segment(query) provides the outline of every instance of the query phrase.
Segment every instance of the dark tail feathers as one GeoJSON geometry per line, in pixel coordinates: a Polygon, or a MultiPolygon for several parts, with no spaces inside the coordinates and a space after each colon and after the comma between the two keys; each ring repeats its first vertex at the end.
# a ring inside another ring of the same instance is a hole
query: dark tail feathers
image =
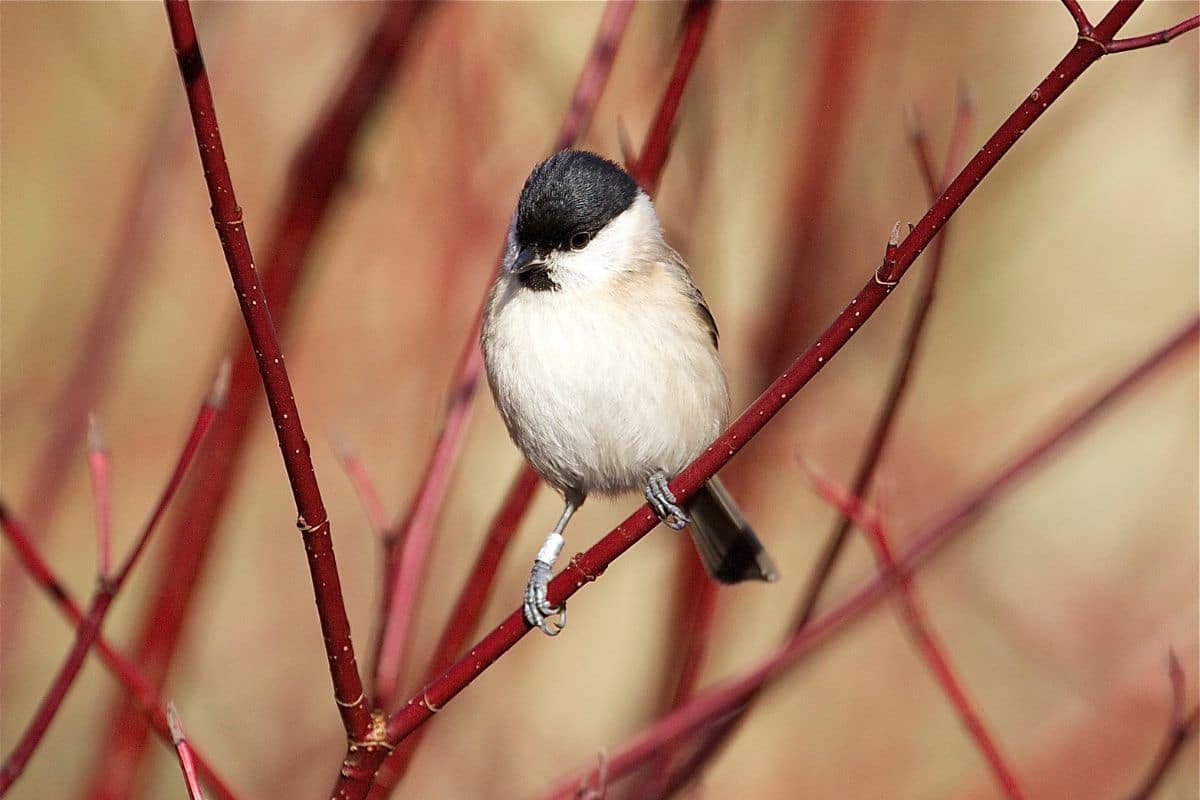
{"type": "Polygon", "coordinates": [[[750,580],[776,581],[778,573],[774,563],[728,493],[717,479],[713,477],[689,500],[686,509],[691,521],[688,527],[698,552],[710,576],[721,583],[730,584],[750,580]]]}

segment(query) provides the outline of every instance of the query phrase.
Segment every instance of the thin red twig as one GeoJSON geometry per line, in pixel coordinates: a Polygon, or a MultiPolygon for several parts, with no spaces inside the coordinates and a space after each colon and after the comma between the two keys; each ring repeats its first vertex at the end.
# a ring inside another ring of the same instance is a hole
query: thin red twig
{"type": "Polygon", "coordinates": [[[1024,797],[1012,770],[1007,764],[956,674],[919,601],[911,572],[900,565],[893,556],[880,515],[865,508],[858,496],[829,480],[810,471],[810,478],[819,494],[845,517],[854,521],[867,535],[875,554],[880,571],[885,574],[891,573],[896,580],[902,616],[922,655],[987,762],[1004,796],[1016,800],[1024,797]]]}
{"type": "MultiPolygon", "coordinates": [[[[378,21],[341,82],[293,158],[269,240],[262,284],[276,327],[286,331],[299,280],[310,264],[312,247],[342,186],[360,132],[371,111],[378,105],[405,55],[412,31],[428,4],[407,2],[382,5],[378,21]]],[[[202,478],[191,483],[173,523],[167,547],[174,557],[164,562],[140,629],[135,658],[156,687],[163,682],[225,508],[242,466],[260,390],[253,347],[244,340],[233,363],[229,404],[209,438],[195,473],[202,478]]],[[[130,794],[147,735],[135,709],[122,698],[108,716],[111,721],[92,770],[92,800],[120,800],[130,794]]]]}
{"type": "MultiPolygon", "coordinates": [[[[886,299],[892,287],[883,285],[874,275],[813,346],[807,350],[696,460],[672,481],[670,488],[679,500],[685,501],[710,477],[718,471],[783,408],[791,397],[812,379],[886,299]]],[[[899,246],[893,275],[898,281],[955,212],[1005,154],[1076,79],[1103,55],[1103,47],[1080,40],[988,140],[899,246]]],[[[526,634],[528,627],[519,608],[438,679],[432,682],[387,720],[387,741],[396,744],[432,716],[526,634]]],[[[567,567],[549,584],[548,601],[557,606],[601,574],[617,558],[649,532],[659,521],[644,504],[587,552],[574,556],[567,567]]],[[[1100,42],[1110,40],[1139,5],[1135,0],[1121,0],[1096,28],[1100,42]]]]}
{"type": "Polygon", "coordinates": [[[713,0],[689,0],[684,12],[682,24],[683,36],[671,77],[640,156],[634,164],[629,165],[630,174],[648,194],[654,195],[668,155],[675,121],[681,100],[693,67],[697,59],[714,7],[713,0]]]}
{"type": "MultiPolygon", "coordinates": [[[[501,558],[513,539],[539,485],[541,479],[528,464],[522,464],[493,521],[472,569],[466,580],[425,672],[425,680],[432,680],[447,668],[461,652],[477,626],[492,588],[501,558]]],[[[381,766],[368,796],[372,800],[387,797],[403,777],[422,738],[423,728],[399,745],[381,766]]]]}
{"type": "Polygon", "coordinates": [[[1188,741],[1195,737],[1200,726],[1200,707],[1194,707],[1190,713],[1185,711],[1186,693],[1186,676],[1173,651],[1169,653],[1168,670],[1172,696],[1166,736],[1162,746],[1151,767],[1135,791],[1128,796],[1128,800],[1149,800],[1154,794],[1169,769],[1188,741]]]}
{"type": "Polygon", "coordinates": [[[194,754],[190,744],[184,734],[181,721],[173,704],[169,704],[167,710],[168,725],[184,778],[190,800],[203,800],[203,794],[200,787],[197,774],[194,754]]]}
{"type": "MultiPolygon", "coordinates": [[[[897,560],[902,570],[914,571],[974,521],[980,514],[1030,475],[1036,467],[1081,433],[1105,411],[1184,350],[1195,346],[1200,336],[1200,316],[1193,316],[1187,323],[1076,412],[1057,423],[1032,440],[1033,444],[921,529],[897,560]]],[[[745,675],[696,696],[692,701],[649,726],[616,751],[608,761],[610,780],[618,779],[656,757],[670,743],[715,722],[746,702],[765,682],[797,662],[886,597],[895,584],[894,573],[879,574],[845,600],[795,633],[777,652],[745,675]]],[[[545,798],[567,797],[582,777],[573,775],[558,784],[545,798]]]]}
{"type": "Polygon", "coordinates": [[[1105,47],[1108,53],[1124,52],[1164,44],[1184,33],[1196,29],[1200,24],[1200,14],[1185,20],[1169,28],[1151,34],[1112,41],[1105,47]]]}
{"type": "MultiPolygon", "coordinates": [[[[451,384],[451,401],[444,425],[435,444],[415,498],[398,533],[393,535],[386,555],[384,601],[376,643],[372,689],[378,707],[385,709],[393,707],[412,633],[414,615],[426,574],[436,519],[443,504],[472,407],[471,400],[482,376],[483,364],[479,342],[486,292],[461,351],[451,384]]],[[[585,63],[551,152],[574,145],[606,85],[632,9],[632,0],[610,0],[602,17],[593,47],[585,63]]]]}
{"type": "Polygon", "coordinates": [[[387,517],[374,482],[361,458],[346,445],[338,440],[334,446],[344,470],[352,485],[367,515],[368,520],[376,534],[383,535],[387,527],[387,517]]]}
{"type": "Polygon", "coordinates": [[[88,415],[88,433],[87,460],[92,489],[94,511],[96,519],[96,532],[98,552],[97,563],[97,573],[102,580],[107,579],[111,571],[111,511],[110,462],[101,427],[94,413],[88,415]]]}
{"type": "MultiPolygon", "coordinates": [[[[211,392],[201,407],[174,468],[148,520],[116,574],[101,572],[98,577],[98,587],[83,618],[77,626],[75,640],[62,665],[56,674],[32,719],[0,771],[0,796],[6,793],[23,771],[61,707],[81,668],[92,645],[98,637],[108,609],[144,550],[165,508],[174,496],[201,442],[217,413],[221,398],[215,398],[211,392]]],[[[101,448],[90,452],[104,452],[101,448]]]]}
{"type": "MultiPolygon", "coordinates": [[[[16,552],[17,558],[32,578],[55,603],[76,630],[84,621],[83,609],[62,583],[52,572],[31,541],[24,526],[12,516],[5,505],[0,500],[0,528],[16,552]]],[[[96,640],[94,648],[111,673],[122,685],[148,723],[166,744],[171,744],[171,737],[166,716],[166,706],[149,681],[136,666],[126,659],[101,635],[96,640]]],[[[200,773],[215,795],[223,800],[236,800],[236,795],[203,756],[194,753],[200,773]]]]}

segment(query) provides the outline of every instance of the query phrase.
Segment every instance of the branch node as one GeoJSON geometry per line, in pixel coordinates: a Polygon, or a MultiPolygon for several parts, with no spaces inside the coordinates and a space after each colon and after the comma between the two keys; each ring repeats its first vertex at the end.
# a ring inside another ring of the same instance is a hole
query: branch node
{"type": "Polygon", "coordinates": [[[356,706],[365,701],[365,695],[361,693],[352,701],[346,702],[335,696],[335,703],[339,706],[345,708],[351,708],[356,706]]]}
{"type": "Polygon", "coordinates": [[[328,527],[328,517],[324,518],[319,522],[310,526],[306,521],[303,515],[299,515],[296,524],[297,528],[304,534],[314,534],[323,527],[328,527]]]}

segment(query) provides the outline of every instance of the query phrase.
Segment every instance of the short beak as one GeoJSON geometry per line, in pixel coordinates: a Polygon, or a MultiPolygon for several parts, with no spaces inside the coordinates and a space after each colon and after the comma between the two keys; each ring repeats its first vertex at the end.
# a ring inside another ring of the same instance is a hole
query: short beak
{"type": "Polygon", "coordinates": [[[545,261],[531,245],[520,248],[508,269],[511,274],[518,275],[538,269],[544,265],[545,261]]]}

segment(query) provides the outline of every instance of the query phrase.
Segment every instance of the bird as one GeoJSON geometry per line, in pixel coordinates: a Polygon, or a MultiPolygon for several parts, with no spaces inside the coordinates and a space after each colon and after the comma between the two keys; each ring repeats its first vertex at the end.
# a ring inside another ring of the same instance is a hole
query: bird
{"type": "Polygon", "coordinates": [[[481,345],[488,385],[510,437],[537,473],[564,498],[564,511],[536,556],[524,594],[522,612],[529,625],[555,636],[566,626],[566,608],[549,605],[547,582],[562,548],[567,523],[589,495],[615,496],[639,490],[662,522],[676,531],[688,527],[709,576],[723,583],[777,579],[776,566],[720,481],[712,477],[683,505],[678,504],[668,482],[720,435],[728,420],[730,401],[726,376],[718,356],[718,326],[684,259],[667,243],[653,201],[623,167],[592,152],[566,148],[535,166],[524,183],[508,231],[504,257],[487,297],[481,329],[481,345]]]}

